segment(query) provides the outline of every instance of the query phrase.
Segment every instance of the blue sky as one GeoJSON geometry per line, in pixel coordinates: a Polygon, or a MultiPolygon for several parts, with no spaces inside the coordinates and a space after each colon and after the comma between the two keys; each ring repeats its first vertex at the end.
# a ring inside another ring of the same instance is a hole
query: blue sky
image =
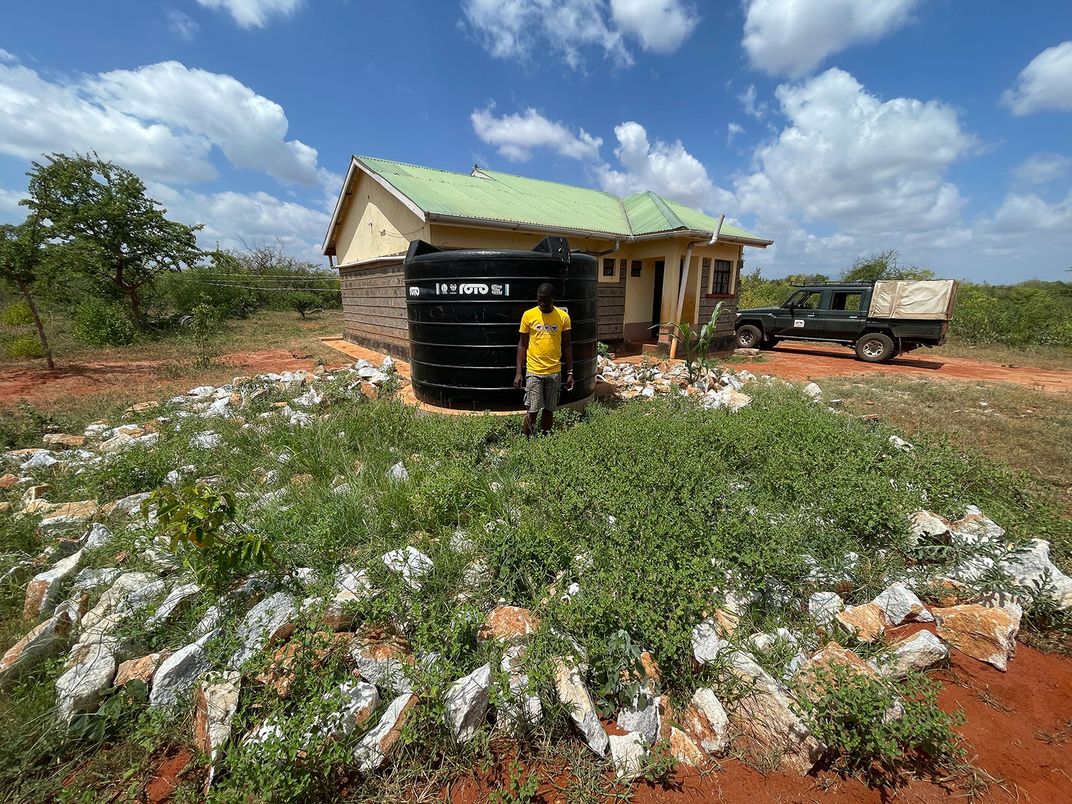
{"type": "Polygon", "coordinates": [[[314,258],[350,155],[354,152],[466,172],[475,162],[499,170],[601,188],[620,194],[649,189],[731,219],[775,241],[774,248],[745,255],[768,276],[811,270],[836,274],[858,256],[895,247],[905,263],[929,266],[944,276],[1009,283],[1032,277],[1070,280],[1072,263],[1072,3],[1044,0],[1010,6],[990,0],[748,0],[718,3],[683,0],[463,0],[370,2],[366,0],[104,0],[94,3],[11,3],[0,29],[0,220],[18,220],[29,162],[50,151],[95,151],[138,172],[172,216],[205,225],[203,243],[228,247],[281,239],[293,253],[314,258]]]}

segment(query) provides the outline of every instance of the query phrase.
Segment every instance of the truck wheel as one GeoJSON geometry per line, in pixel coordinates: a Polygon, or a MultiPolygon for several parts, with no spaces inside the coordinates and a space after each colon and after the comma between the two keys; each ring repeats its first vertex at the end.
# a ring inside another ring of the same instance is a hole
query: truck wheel
{"type": "Polygon", "coordinates": [[[743,325],[736,330],[736,344],[738,348],[760,348],[764,340],[762,331],[757,327],[753,325],[743,325]]]}
{"type": "Polygon", "coordinates": [[[864,362],[875,363],[884,362],[893,358],[896,351],[894,341],[887,335],[883,333],[868,333],[859,339],[855,345],[855,352],[858,358],[864,362]]]}

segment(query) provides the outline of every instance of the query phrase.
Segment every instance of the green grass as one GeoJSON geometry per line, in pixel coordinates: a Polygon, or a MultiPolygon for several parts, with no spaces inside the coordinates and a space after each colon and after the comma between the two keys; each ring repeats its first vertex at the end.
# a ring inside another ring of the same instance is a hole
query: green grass
{"type": "MultiPolygon", "coordinates": [[[[493,757],[485,735],[464,748],[455,747],[443,723],[442,693],[450,682],[488,661],[498,668],[498,648],[475,639],[485,611],[500,599],[535,610],[544,622],[531,645],[532,674],[550,717],[527,738],[529,745],[547,745],[567,737],[566,720],[550,692],[550,662],[575,640],[586,653],[593,677],[608,677],[624,660],[613,648],[619,630],[656,656],[670,697],[680,704],[701,683],[712,683],[725,700],[736,694],[719,666],[693,673],[689,631],[731,591],[754,596],[741,625],[742,636],[777,623],[802,630],[811,648],[821,640],[800,610],[811,588],[805,554],[828,568],[843,566],[846,552],[860,553],[848,602],[866,602],[917,559],[906,543],[907,514],[921,506],[953,518],[975,503],[1017,538],[1047,537],[1067,551],[1072,526],[1042,489],[1032,489],[1010,470],[917,432],[912,454],[890,449],[888,426],[828,412],[790,388],[751,386],[755,402],[736,415],[702,410],[686,402],[661,400],[562,414],[552,437],[525,441],[514,418],[425,416],[394,401],[339,403],[309,427],[298,429],[274,418],[256,430],[235,422],[174,419],[153,450],[134,449],[83,473],[57,472],[51,499],[115,498],[158,487],[169,470],[188,463],[238,493],[238,519],[265,537],[288,567],[311,567],[316,579],[298,596],[323,594],[340,563],[366,568],[378,595],[356,606],[357,621],[403,633],[418,661],[410,671],[423,702],[406,736],[396,775],[356,778],[347,762],[352,743],[311,747],[301,761],[280,761],[264,750],[233,746],[222,763],[216,795],[220,800],[329,799],[343,790],[352,800],[380,800],[399,784],[440,784],[493,757]],[[436,568],[414,591],[382,564],[383,552],[411,545],[429,554],[436,568]],[[257,468],[281,469],[287,495],[260,511],[253,504],[266,489],[256,481],[257,468]],[[215,429],[225,440],[217,450],[190,449],[190,436],[199,429],[215,429]],[[411,480],[392,483],[386,471],[401,460],[411,480]],[[353,486],[351,494],[332,494],[332,481],[340,474],[353,486]],[[477,558],[488,568],[475,584],[465,577],[477,558]],[[314,477],[309,486],[289,487],[284,479],[303,473],[314,477]],[[453,535],[466,532],[469,545],[459,549],[453,535]],[[580,588],[570,600],[560,595],[573,582],[580,588]],[[294,457],[283,465],[275,459],[286,450],[294,457]]],[[[189,740],[189,709],[123,711],[122,729],[94,745],[61,734],[47,715],[57,662],[0,698],[0,716],[9,726],[0,748],[0,787],[16,798],[42,800],[60,795],[62,779],[77,771],[78,791],[100,796],[128,774],[134,788],[150,759],[189,740]]],[[[293,697],[286,701],[246,679],[235,734],[275,716],[289,735],[300,735],[324,709],[321,696],[349,674],[340,660],[316,670],[301,665],[293,697]]],[[[176,648],[217,595],[206,591],[180,622],[144,639],[144,650],[176,648]]],[[[111,566],[125,552],[124,570],[149,566],[134,532],[125,532],[117,543],[88,556],[88,565],[111,566]]],[[[0,555],[31,554],[40,547],[31,528],[0,519],[0,555]]],[[[14,582],[2,591],[3,634],[9,644],[26,626],[17,622],[23,586],[14,582]]],[[[314,640],[315,624],[304,622],[293,639],[314,640]]],[[[234,637],[224,634],[214,652],[223,658],[234,637]]],[[[604,704],[621,703],[612,687],[604,704]]],[[[577,773],[598,776],[583,762],[577,773]]]]}

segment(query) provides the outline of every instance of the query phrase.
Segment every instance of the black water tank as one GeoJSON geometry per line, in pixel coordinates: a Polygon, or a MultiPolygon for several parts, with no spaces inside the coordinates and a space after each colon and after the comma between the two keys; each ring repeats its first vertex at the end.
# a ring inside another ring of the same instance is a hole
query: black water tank
{"type": "Polygon", "coordinates": [[[457,408],[521,406],[523,393],[513,387],[521,315],[536,304],[537,287],[546,282],[556,286],[555,306],[566,309],[571,318],[575,387],[571,393],[562,392],[562,404],[586,398],[594,393],[597,349],[597,260],[592,256],[570,252],[565,237],[547,237],[530,251],[500,250],[441,250],[422,241],[411,242],[404,265],[413,391],[419,400],[436,405],[457,408]]]}

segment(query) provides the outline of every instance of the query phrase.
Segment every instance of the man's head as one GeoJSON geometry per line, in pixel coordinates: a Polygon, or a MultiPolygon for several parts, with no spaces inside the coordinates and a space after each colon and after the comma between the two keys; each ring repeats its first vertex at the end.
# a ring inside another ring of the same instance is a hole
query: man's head
{"type": "Polygon", "coordinates": [[[537,301],[539,309],[545,313],[550,313],[554,308],[555,289],[553,285],[549,283],[542,283],[537,290],[537,301]]]}

